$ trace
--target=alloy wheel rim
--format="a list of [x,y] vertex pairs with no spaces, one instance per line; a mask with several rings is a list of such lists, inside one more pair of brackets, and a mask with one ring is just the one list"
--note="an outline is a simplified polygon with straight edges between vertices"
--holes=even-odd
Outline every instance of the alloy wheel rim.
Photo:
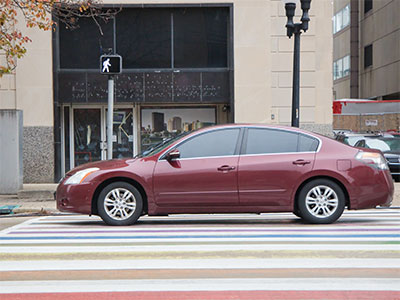
[[331,216],[337,209],[339,204],[339,200],[337,195],[335,191],[331,187],[323,185],[320,185],[313,188],[307,193],[306,198],[306,207],[309,212],[315,217],[320,218],[326,218]]
[[124,188],[115,188],[108,193],[105,198],[104,203],[104,209],[108,216],[115,220],[125,220],[131,217],[134,213],[136,209],[136,199],[134,195],[128,190]]

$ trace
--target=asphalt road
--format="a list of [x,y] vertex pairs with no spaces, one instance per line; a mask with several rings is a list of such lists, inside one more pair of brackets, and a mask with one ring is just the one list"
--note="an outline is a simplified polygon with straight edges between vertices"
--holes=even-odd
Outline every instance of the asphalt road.
[[346,212],[336,223],[329,225],[306,225],[289,213],[253,215],[184,215],[165,217],[142,217],[137,225],[128,227],[107,227],[99,218],[76,215],[61,215],[27,219],[13,218],[24,222],[14,225],[12,220],[0,234],[0,299],[97,299],[247,299],[400,299],[400,210],[375,210]]

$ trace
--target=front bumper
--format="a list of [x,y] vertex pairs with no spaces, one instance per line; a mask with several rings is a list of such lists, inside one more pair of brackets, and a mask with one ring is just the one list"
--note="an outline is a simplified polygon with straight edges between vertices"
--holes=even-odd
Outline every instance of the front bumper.
[[58,210],[64,212],[70,212],[86,214],[92,214],[92,200],[95,189],[93,183],[84,183],[73,185],[67,185],[60,183],[57,188],[55,195],[56,202]]

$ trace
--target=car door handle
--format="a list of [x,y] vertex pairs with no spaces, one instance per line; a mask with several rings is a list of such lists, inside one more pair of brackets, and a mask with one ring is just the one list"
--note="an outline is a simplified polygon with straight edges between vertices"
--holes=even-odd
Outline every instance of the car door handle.
[[235,167],[233,166],[224,165],[216,169],[219,171],[223,171],[224,172],[228,171],[235,170]]
[[294,166],[295,165],[304,165],[309,164],[312,162],[310,161],[301,159],[297,159],[299,160],[293,161]]

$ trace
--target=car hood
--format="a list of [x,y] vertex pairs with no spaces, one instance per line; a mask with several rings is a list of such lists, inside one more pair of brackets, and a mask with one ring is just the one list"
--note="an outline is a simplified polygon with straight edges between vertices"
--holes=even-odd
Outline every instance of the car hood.
[[98,168],[101,170],[107,170],[111,169],[127,167],[130,163],[132,163],[138,159],[135,158],[129,158],[125,159],[117,159],[102,161],[93,162],[81,165],[69,171],[66,175],[67,177],[72,175],[81,170],[89,168]]

